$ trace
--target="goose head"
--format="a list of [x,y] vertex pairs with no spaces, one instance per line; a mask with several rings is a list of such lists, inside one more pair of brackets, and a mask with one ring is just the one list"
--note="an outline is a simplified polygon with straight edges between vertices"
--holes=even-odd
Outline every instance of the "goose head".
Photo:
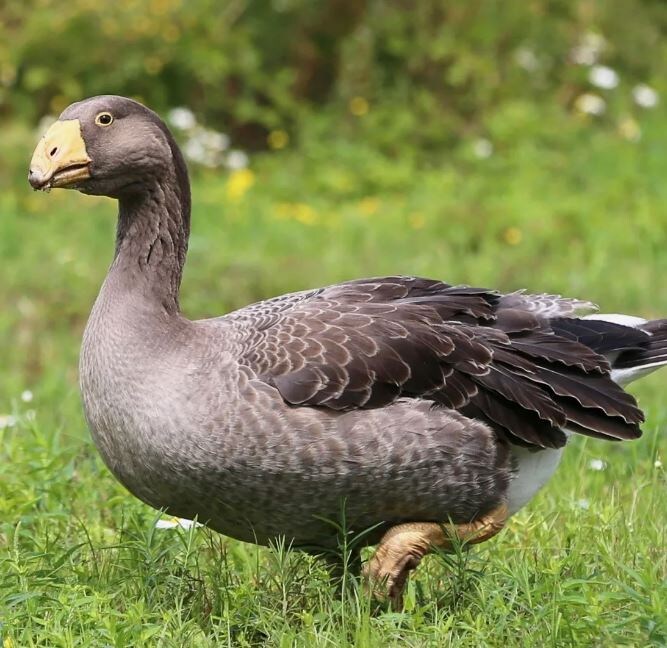
[[76,189],[84,193],[120,198],[136,193],[162,179],[174,168],[174,158],[181,158],[173,139],[166,126],[156,114],[138,102],[120,96],[104,95],[90,98],[70,105],[49,128],[39,142],[32,156],[28,179],[33,189],[47,191],[53,188]]

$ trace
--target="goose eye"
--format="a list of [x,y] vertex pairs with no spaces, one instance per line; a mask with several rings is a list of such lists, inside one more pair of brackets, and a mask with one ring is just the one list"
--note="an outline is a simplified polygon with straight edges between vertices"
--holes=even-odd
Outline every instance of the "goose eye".
[[110,125],[113,121],[113,116],[108,112],[102,112],[97,115],[95,119],[95,123],[100,126],[106,126]]

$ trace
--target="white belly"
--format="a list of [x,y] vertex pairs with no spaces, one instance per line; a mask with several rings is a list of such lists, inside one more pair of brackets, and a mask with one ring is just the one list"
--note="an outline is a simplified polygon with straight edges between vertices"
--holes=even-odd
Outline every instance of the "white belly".
[[514,514],[530,500],[552,476],[558,465],[564,448],[556,449],[546,449],[532,452],[525,448],[514,446],[512,452],[516,472],[509,486],[508,505],[510,515]]

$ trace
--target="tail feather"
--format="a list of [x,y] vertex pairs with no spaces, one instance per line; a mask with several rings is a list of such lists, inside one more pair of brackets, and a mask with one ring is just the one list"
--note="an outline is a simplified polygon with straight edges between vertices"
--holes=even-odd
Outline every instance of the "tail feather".
[[667,319],[660,319],[646,322],[638,326],[639,329],[648,334],[648,338],[641,348],[624,351],[612,362],[612,378],[618,383],[623,385],[640,378],[667,364]]
[[597,353],[604,355],[610,363],[612,379],[622,387],[646,375],[667,364],[667,319],[659,319],[648,321],[638,317],[618,314],[599,314],[595,313],[579,319],[556,318],[550,322],[554,331],[559,335],[573,339],[591,348]]
[[622,369],[657,364],[667,363],[667,319],[649,321],[639,327],[643,331],[650,335],[647,345],[640,349],[630,350],[621,354],[614,363],[612,367]]

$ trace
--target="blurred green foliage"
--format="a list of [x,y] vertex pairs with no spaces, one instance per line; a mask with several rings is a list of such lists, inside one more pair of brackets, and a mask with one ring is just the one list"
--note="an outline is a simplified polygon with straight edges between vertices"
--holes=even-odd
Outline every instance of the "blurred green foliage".
[[[299,137],[307,114],[325,115],[341,135],[362,133],[392,152],[408,143],[420,149],[436,148],[470,134],[497,128],[499,118],[509,131],[541,118],[541,108],[570,107],[588,86],[586,66],[575,65],[572,52],[591,34],[603,37],[599,60],[619,71],[622,80],[650,83],[660,89],[667,73],[667,4],[660,0],[532,0],[528,2],[503,2],[499,0],[207,0],[120,0],[110,3],[81,0],[5,0],[0,5],[0,116],[22,116],[33,121],[46,113],[57,113],[71,102],[88,95],[106,93],[135,96],[159,111],[175,106],[189,106],[204,123],[233,134],[236,141],[249,148],[264,148],[271,130]],[[628,94],[616,99],[616,113],[631,110]]]

